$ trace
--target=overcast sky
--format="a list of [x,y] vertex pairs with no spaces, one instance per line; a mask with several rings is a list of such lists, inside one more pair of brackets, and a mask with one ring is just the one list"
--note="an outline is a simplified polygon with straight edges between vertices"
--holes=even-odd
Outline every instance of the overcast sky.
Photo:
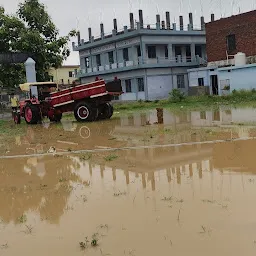
[[[184,15],[185,23],[187,23],[188,13],[192,12],[194,16],[194,22],[195,26],[200,26],[200,16],[205,16],[206,23],[210,19],[210,15],[213,11],[217,19],[221,17],[225,17],[242,12],[253,10],[256,8],[256,0],[135,0],[96,0],[92,1],[84,0],[41,0],[47,7],[48,11],[57,27],[58,27],[61,35],[66,35],[72,28],[78,28],[81,32],[81,37],[87,40],[88,38],[88,27],[92,27],[92,32],[94,36],[100,35],[100,23],[103,21],[105,32],[111,32],[113,27],[113,18],[117,18],[118,28],[119,29],[125,25],[129,25],[129,12],[133,12],[136,20],[138,17],[138,9],[143,9],[144,23],[151,24],[155,24],[155,16],[158,12],[163,20],[166,11],[170,11],[171,22],[178,21],[179,15]],[[0,4],[5,8],[8,13],[15,13],[19,2],[24,0],[0,0]],[[65,64],[79,64],[78,54],[73,52]]]

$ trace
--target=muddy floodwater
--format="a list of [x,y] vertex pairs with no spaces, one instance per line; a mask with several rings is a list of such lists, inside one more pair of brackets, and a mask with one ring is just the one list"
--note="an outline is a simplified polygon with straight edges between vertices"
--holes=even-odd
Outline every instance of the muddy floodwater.
[[22,125],[16,132],[1,134],[0,141],[0,256],[19,255],[33,256],[58,255],[64,256],[77,255],[153,256],[158,255],[226,255],[256,255],[256,156],[256,109],[235,109],[224,107],[217,110],[173,113],[168,110],[156,110],[116,116],[110,121],[81,124],[73,121],[63,120],[61,124],[45,123],[35,126]]

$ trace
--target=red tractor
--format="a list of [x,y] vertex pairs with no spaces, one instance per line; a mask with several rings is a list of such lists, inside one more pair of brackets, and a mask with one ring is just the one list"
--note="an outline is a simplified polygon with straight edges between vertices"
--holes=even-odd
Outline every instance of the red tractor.
[[20,120],[20,117],[24,117],[26,122],[29,124],[36,124],[46,117],[53,121],[59,122],[62,117],[62,113],[73,111],[77,121],[82,122],[86,122],[102,119],[108,119],[112,117],[113,113],[113,108],[110,103],[113,95],[118,95],[122,94],[121,82],[118,78],[113,81],[107,83],[103,80],[97,80],[94,82],[73,86],[67,89],[61,90],[57,90],[57,84],[52,82],[44,82],[26,83],[20,85],[21,90],[28,93],[28,99],[20,102],[20,108],[14,115],[14,121],[19,124]]

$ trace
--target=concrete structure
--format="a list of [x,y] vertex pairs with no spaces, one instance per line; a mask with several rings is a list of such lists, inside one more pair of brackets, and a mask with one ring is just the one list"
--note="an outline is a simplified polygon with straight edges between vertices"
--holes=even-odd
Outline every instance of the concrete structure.
[[243,89],[247,90],[256,89],[255,77],[256,73],[256,61],[256,11],[249,12],[214,21],[214,17],[211,18],[211,22],[206,24],[206,44],[208,63],[207,67],[188,70],[189,84],[190,91],[194,91],[200,87],[207,87],[210,94],[217,95],[226,95],[235,90],[239,90]]
[[239,66],[235,66],[223,68],[219,68],[218,71],[219,89],[220,95],[224,95],[229,93],[233,91],[234,90],[249,90],[256,89],[255,76],[256,78],[256,64],[248,64],[250,65]]
[[256,89],[255,76],[256,78],[256,64],[250,64],[246,65],[241,65],[225,67],[220,68],[216,67],[208,67],[188,70],[189,84],[190,89],[194,87],[198,88],[199,87],[207,87],[210,89],[206,90],[212,95],[226,95],[230,94],[234,90],[249,90]]
[[101,23],[101,36],[95,39],[92,35],[91,28],[88,29],[89,35],[89,41],[85,42],[79,38],[77,45],[73,43],[73,50],[79,51],[81,71],[78,75],[82,83],[94,81],[96,77],[100,77],[108,81],[117,77],[122,80],[124,94],[120,96],[119,100],[150,100],[167,98],[169,93],[172,89],[177,88],[186,93],[188,90],[188,83],[187,68],[200,67],[200,64],[205,64],[206,57],[204,21],[203,17],[200,21],[204,23],[198,28],[193,24],[193,17],[191,12],[189,15],[190,24],[184,27],[183,20],[181,16],[179,28],[175,23],[170,24],[170,16],[168,11],[166,14],[166,21],[161,22],[160,15],[156,15],[156,24],[153,26],[144,24],[142,10],[139,10],[139,21],[135,25],[133,13],[130,14],[130,27],[126,26],[120,31],[117,30],[117,23],[114,19],[114,28],[111,34],[104,34],[104,25]]
[[188,71],[189,85],[189,91],[195,88],[195,92],[190,94],[196,95],[196,89],[198,92],[202,88],[208,87],[206,88],[208,89],[203,91],[205,91],[212,95],[217,95],[219,94],[219,90],[218,83],[219,85],[218,78],[218,72],[216,67],[202,67],[204,68],[189,69]]
[[[223,18],[206,24],[206,32],[207,50],[207,54],[208,62],[218,62],[224,61],[223,65],[230,64],[235,64],[233,63],[229,63],[227,60],[237,53],[242,52],[246,54],[246,56],[256,56],[256,10],[250,12],[244,13],[226,18]],[[252,61],[250,57],[248,61]],[[212,64],[216,66],[216,63]],[[229,55],[229,58],[226,56]]]
[[64,65],[57,69],[51,68],[48,72],[48,73],[51,77],[51,81],[55,82],[60,85],[67,85],[72,84],[73,81],[76,80],[76,75],[79,69],[79,65]]
[[36,79],[36,73],[35,66],[36,62],[31,58],[28,58],[26,62],[25,63],[26,75],[26,79],[28,83],[34,82],[38,81]]

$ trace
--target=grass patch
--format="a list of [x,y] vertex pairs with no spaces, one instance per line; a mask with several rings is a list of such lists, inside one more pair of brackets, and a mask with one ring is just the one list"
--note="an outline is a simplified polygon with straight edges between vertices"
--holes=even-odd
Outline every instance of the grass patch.
[[127,110],[129,111],[133,110],[142,109],[164,108],[168,108],[174,110],[185,109],[196,110],[205,109],[211,107],[218,107],[221,105],[239,106],[242,105],[248,106],[256,108],[256,90],[248,91],[242,90],[240,91],[233,91],[230,95],[224,96],[203,95],[201,96],[184,96],[180,97],[171,95],[169,99],[156,101],[141,101],[121,103],[115,103],[114,106],[115,111]]
[[110,154],[110,155],[104,157],[104,160],[109,162],[114,160],[118,158],[118,156],[114,154]]

